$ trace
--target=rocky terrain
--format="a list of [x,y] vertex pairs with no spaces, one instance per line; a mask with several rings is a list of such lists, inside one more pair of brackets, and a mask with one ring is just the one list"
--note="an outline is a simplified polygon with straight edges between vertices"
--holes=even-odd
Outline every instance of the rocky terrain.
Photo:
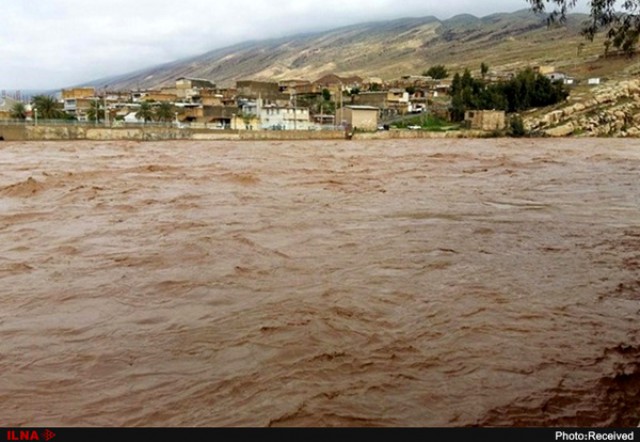
[[620,81],[612,81],[594,88],[588,95],[571,97],[565,104],[560,107],[531,118],[525,119],[525,126],[530,132],[552,136],[610,136],[633,137],[640,136],[640,78]]

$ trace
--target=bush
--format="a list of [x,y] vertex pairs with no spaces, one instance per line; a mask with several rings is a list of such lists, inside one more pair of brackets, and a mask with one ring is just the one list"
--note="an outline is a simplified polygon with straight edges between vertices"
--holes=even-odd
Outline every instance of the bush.
[[509,126],[509,130],[508,132],[510,136],[515,137],[522,137],[526,135],[526,130],[525,132],[524,124],[522,119],[519,115],[515,115],[510,118]]

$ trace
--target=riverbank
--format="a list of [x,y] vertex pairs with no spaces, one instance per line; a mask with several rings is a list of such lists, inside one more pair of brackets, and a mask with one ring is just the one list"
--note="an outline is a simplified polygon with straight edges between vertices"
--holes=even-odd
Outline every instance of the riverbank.
[[[209,140],[224,140],[228,141],[247,140],[251,141],[266,140],[331,140],[348,139],[347,134],[343,130],[301,131],[250,131],[195,129],[158,126],[118,127],[111,128],[76,125],[0,125],[0,137],[6,141],[66,141],[77,140],[100,141],[122,141],[126,140],[139,141],[186,140],[202,141]],[[356,132],[348,138],[364,140],[383,139],[464,138],[485,137],[489,135],[487,132],[467,130],[461,131],[440,131],[391,130],[374,132]]]

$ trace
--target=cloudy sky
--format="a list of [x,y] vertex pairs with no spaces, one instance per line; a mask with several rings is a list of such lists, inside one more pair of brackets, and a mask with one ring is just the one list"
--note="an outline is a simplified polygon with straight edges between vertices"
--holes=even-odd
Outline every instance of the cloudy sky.
[[470,13],[479,16],[528,8],[530,4],[525,0],[324,0],[318,1],[306,0],[111,0],[98,2],[83,0],[3,0],[0,27],[0,89],[22,89],[61,88],[107,76],[116,75],[194,55],[250,39],[263,39],[313,30],[323,30],[364,21],[433,15],[443,19],[462,13]]

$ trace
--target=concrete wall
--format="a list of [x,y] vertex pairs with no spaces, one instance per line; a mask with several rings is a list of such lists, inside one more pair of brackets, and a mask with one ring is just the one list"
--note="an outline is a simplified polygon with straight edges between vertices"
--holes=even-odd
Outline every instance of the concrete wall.
[[12,141],[19,141],[27,139],[25,134],[26,132],[24,125],[0,125],[0,136],[3,140]]
[[129,140],[149,141],[154,140],[171,140],[182,139],[205,140],[294,140],[317,139],[341,139],[345,137],[344,131],[321,131],[309,130],[287,131],[267,131],[188,129],[181,129],[173,127],[142,126],[138,127],[111,128],[73,125],[38,126],[18,125],[0,125],[0,134],[6,141],[41,140],[45,141],[68,140],[102,140],[106,141]]
[[[127,140],[149,141],[162,140],[246,140],[250,141],[269,140],[342,140],[346,138],[345,132],[341,130],[314,131],[247,131],[167,128],[160,127],[108,128],[77,126],[42,126],[0,125],[0,135],[7,141],[17,141],[96,140],[110,141]],[[391,130],[372,132],[356,132],[351,139],[358,140],[414,139],[437,138],[469,138],[486,136],[486,132],[475,130],[436,132],[409,130]]]

